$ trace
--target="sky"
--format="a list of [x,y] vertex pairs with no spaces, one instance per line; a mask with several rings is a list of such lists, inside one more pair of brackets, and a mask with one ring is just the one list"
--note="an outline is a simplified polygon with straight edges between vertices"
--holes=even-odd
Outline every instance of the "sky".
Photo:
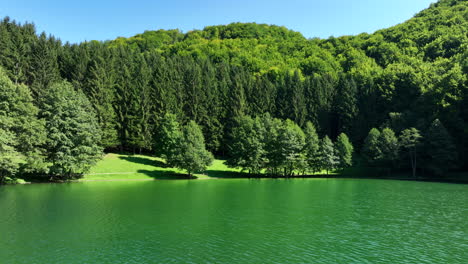
[[401,23],[407,20],[437,0],[281,0],[204,0],[200,1],[180,0],[146,0],[142,1],[136,0],[128,1],[116,0],[1,0],[0,18],[7,16],[19,22],[33,22],[39,32],[44,31],[57,37],[66,42],[76,43],[88,40],[110,40],[120,36],[129,37],[147,30],[168,29],[179,29],[184,32],[196,29],[202,29],[206,26],[225,24],[236,22],[253,22],[280,25],[302,33],[305,37],[310,38],[316,37],[327,38],[331,36],[354,35],[364,32],[369,33]]

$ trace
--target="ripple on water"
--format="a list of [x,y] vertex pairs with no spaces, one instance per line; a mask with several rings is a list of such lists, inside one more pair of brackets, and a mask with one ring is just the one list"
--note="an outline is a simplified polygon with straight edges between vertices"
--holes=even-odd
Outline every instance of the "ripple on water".
[[468,185],[365,180],[303,180],[293,181],[271,180],[224,180],[220,181],[167,181],[127,183],[95,183],[64,185],[8,186],[0,190],[0,259],[10,263],[246,263],[464,263],[468,257],[468,207]]

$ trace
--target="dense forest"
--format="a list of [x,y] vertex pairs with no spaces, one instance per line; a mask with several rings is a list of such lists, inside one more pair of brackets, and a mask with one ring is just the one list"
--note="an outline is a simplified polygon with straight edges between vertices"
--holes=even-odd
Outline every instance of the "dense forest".
[[[199,152],[208,163],[212,155],[226,157],[231,166],[243,168],[251,172],[270,170],[274,174],[290,175],[292,169],[302,170],[302,164],[270,166],[275,157],[267,157],[279,149],[263,151],[253,163],[245,164],[245,156],[256,152],[252,149],[242,154],[240,148],[253,148],[256,139],[260,147],[267,148],[265,133],[261,135],[267,121],[279,122],[278,129],[287,128],[284,135],[296,135],[300,143],[294,160],[309,149],[349,140],[340,149],[354,148],[359,155],[355,159],[358,165],[420,172],[424,175],[443,175],[448,169],[468,169],[468,2],[460,0],[441,0],[402,24],[370,34],[323,39],[307,39],[297,32],[273,25],[236,23],[182,33],[177,30],[148,31],[129,38],[119,38],[109,41],[93,41],[76,44],[63,43],[56,37],[36,32],[34,24],[17,22],[7,17],[0,22],[0,172],[0,180],[19,174],[43,175],[53,178],[81,176],[101,155],[102,151],[124,151],[136,153],[156,153],[167,157],[166,134],[168,118],[185,128],[185,143],[205,149],[212,153]],[[313,144],[308,141],[312,130],[320,140]],[[335,155],[324,168],[332,168],[339,158]],[[313,154],[307,167],[314,167]],[[342,166],[352,165],[347,157]]]

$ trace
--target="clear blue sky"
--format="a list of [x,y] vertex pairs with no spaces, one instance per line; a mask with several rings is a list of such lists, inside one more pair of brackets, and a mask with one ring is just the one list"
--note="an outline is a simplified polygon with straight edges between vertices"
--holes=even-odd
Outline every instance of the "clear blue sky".
[[122,36],[128,37],[149,30],[178,28],[184,32],[194,29],[201,29],[206,26],[211,25],[227,24],[233,22],[254,22],[281,25],[300,32],[308,38],[315,37],[325,38],[332,36],[353,35],[364,32],[370,33],[405,21],[421,10],[426,8],[437,0],[281,0],[203,0],[199,1],[181,0],[146,0],[142,1],[100,0],[8,0],[3,2],[0,11],[0,16],[8,16],[20,22],[26,21],[35,23],[38,31],[45,31],[65,41],[69,41],[74,43],[86,40],[107,40]]

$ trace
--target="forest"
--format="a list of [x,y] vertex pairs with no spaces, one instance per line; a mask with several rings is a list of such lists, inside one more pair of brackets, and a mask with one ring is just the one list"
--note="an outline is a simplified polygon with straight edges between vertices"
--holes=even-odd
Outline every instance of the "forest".
[[450,171],[468,170],[468,2],[461,0],[440,0],[402,24],[373,33],[320,39],[307,39],[297,32],[279,26],[250,23],[237,23],[209,27],[184,33],[178,30],[147,31],[129,38],[118,37],[114,40],[85,42],[76,44],[64,43],[54,36],[36,32],[35,25],[29,22],[21,23],[6,16],[0,23],[0,184],[19,175],[34,175],[53,180],[80,177],[106,152],[150,153],[164,157],[170,165],[186,169],[189,174],[202,170],[215,156],[225,158],[229,166],[243,169],[246,173],[288,176],[338,169],[351,166],[361,166],[408,172],[421,177],[443,176]]

